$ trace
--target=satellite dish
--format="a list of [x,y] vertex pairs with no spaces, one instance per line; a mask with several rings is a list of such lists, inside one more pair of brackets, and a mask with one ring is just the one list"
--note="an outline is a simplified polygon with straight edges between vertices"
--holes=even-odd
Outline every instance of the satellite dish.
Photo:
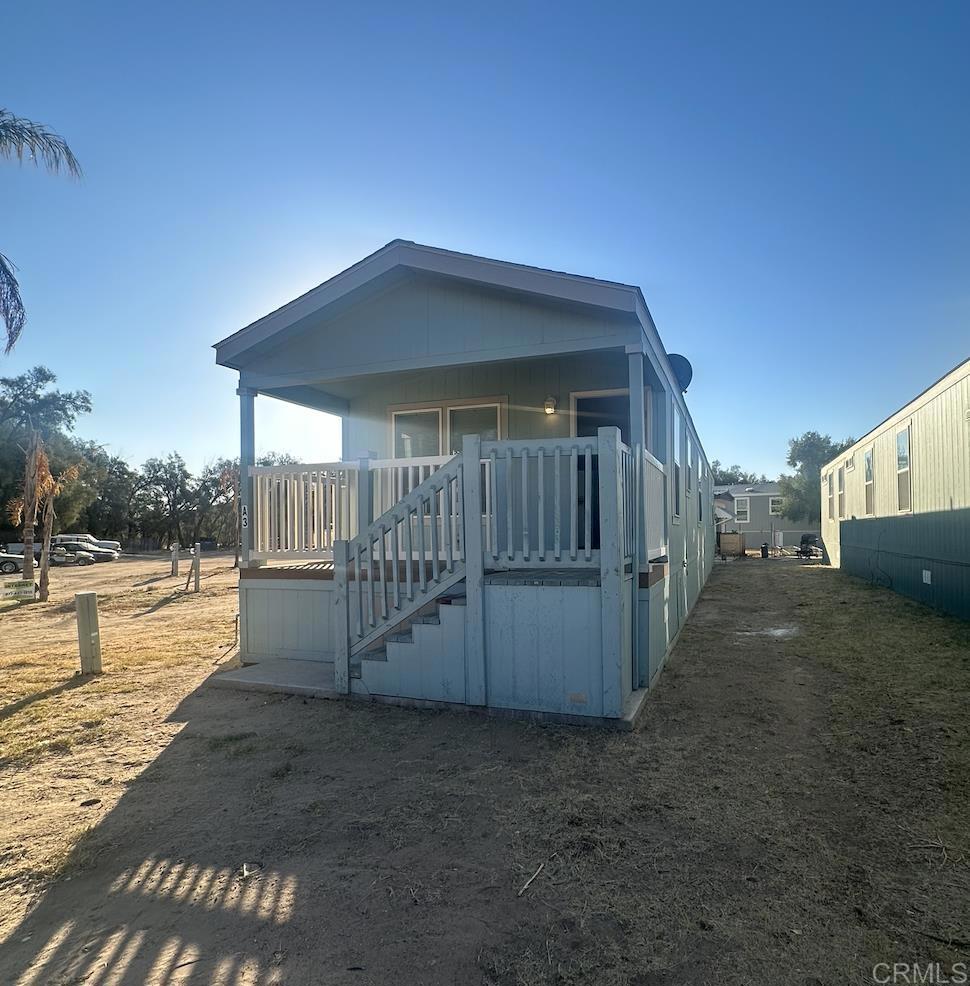
[[668,359],[676,380],[682,392],[686,392],[691,382],[693,373],[692,367],[687,358],[679,354],[669,354]]

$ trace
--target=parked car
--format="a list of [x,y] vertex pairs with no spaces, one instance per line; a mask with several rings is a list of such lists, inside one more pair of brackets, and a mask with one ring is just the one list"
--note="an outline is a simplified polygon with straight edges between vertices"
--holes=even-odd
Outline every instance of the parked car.
[[[8,543],[6,546],[7,553],[22,556],[24,555],[25,545],[22,543]],[[42,545],[39,541],[35,541],[33,547],[34,559],[39,561],[42,549]]]
[[63,545],[57,545],[52,547],[50,557],[52,565],[60,566],[75,565],[82,566],[95,564],[97,560],[92,552],[85,550],[80,550],[70,551]]
[[22,571],[23,565],[23,555],[4,552],[0,552],[0,573],[7,574],[13,574]]
[[63,544],[87,542],[97,547],[115,551],[120,553],[122,548],[120,542],[112,540],[100,540],[87,533],[81,534],[68,534],[56,534],[52,539],[52,544]]
[[96,562],[104,562],[116,560],[119,556],[117,551],[112,550],[93,545],[91,542],[84,541],[82,542],[60,542],[57,547],[62,547],[67,551],[73,553],[81,552],[90,554]]

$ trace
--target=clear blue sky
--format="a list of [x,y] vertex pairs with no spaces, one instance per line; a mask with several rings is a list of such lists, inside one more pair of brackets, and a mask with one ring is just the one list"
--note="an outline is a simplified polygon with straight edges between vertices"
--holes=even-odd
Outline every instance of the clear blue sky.
[[[86,170],[81,183],[0,163],[0,249],[18,265],[30,321],[14,355],[0,362],[4,376],[43,361],[70,387],[92,390],[96,410],[79,431],[138,461],[177,448],[193,467],[238,448],[234,373],[214,366],[211,344],[396,237],[641,285],[668,349],[687,354],[696,370],[688,401],[709,456],[775,475],[783,467],[788,437],[808,429],[859,435],[969,354],[970,340],[970,3],[739,4],[478,4],[473,12],[455,4],[184,3],[144,4],[36,0],[7,9],[0,105],[48,124],[67,137]],[[316,460],[340,453],[332,419],[274,415],[259,409],[257,443]]]

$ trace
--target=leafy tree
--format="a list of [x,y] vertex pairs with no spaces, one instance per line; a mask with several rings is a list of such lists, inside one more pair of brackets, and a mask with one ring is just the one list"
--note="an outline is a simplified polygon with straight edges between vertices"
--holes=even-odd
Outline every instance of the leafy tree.
[[57,378],[51,370],[43,366],[37,366],[15,377],[0,377],[0,439],[8,439],[13,431],[35,429],[48,437],[55,431],[73,431],[78,416],[91,412],[92,407],[90,393],[86,391],[62,391],[51,389]]
[[841,442],[835,441],[828,435],[822,435],[816,431],[809,431],[790,440],[787,462],[796,472],[792,475],[782,475],[779,480],[783,499],[783,516],[795,521],[804,520],[815,523],[821,523],[821,494],[820,485],[821,467],[855,442],[854,438],[848,438]]
[[[82,168],[64,139],[41,124],[16,116],[6,109],[0,108],[0,157],[42,165],[50,172],[57,173],[63,170],[75,177],[80,177]],[[0,253],[0,317],[6,330],[5,354],[12,350],[24,327],[26,316],[13,264]]]
[[168,546],[176,541],[180,544],[187,543],[184,534],[193,507],[192,478],[181,455],[173,452],[164,458],[150,458],[142,467],[143,485],[140,500],[149,504],[149,522],[161,535]]
[[764,474],[759,476],[755,473],[742,470],[740,466],[734,465],[727,467],[722,466],[719,460],[714,460],[711,464],[713,486],[722,486],[740,484],[751,484],[769,482]]

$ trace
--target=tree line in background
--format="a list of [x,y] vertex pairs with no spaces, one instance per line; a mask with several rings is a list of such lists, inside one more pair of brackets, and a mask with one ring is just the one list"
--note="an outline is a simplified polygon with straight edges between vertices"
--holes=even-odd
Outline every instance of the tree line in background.
[[[821,524],[821,470],[824,464],[830,461],[855,442],[853,438],[837,441],[816,431],[809,431],[789,440],[786,463],[795,471],[791,474],[782,474],[777,480],[783,500],[782,516],[794,521],[805,521]],[[766,476],[743,470],[737,464],[725,468],[717,459],[711,465],[714,486],[766,483],[770,481]]]
[[[120,541],[126,546],[143,542],[146,547],[168,547],[175,542],[184,545],[210,540],[228,548],[238,544],[237,496],[239,488],[239,458],[218,458],[193,475],[178,452],[149,459],[139,467],[108,451],[96,442],[82,439],[73,434],[78,419],[92,410],[91,395],[85,391],[60,391],[55,388],[56,376],[42,365],[15,377],[0,378],[0,500],[7,522],[0,521],[1,541],[21,541],[23,531],[14,519],[32,517],[40,526],[45,518],[39,510],[49,499],[53,532],[72,531]],[[31,489],[25,487],[25,474],[54,484],[51,497],[30,503]],[[39,440],[42,446],[43,469],[24,470]],[[259,458],[262,465],[290,464],[293,457],[271,453]]]

